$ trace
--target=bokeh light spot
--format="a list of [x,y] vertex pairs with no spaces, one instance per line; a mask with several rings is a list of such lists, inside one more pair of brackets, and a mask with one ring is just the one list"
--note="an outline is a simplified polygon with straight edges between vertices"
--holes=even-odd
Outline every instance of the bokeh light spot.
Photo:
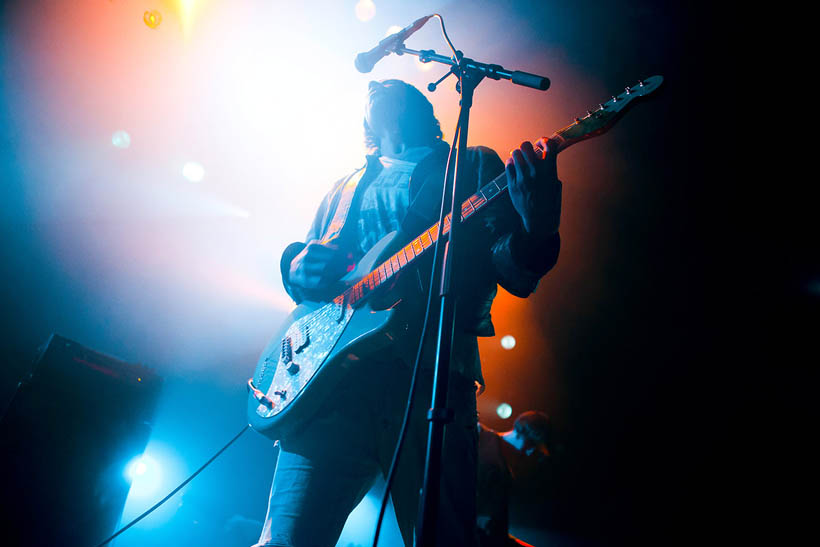
[[159,26],[162,20],[162,16],[160,12],[156,10],[149,10],[144,12],[143,20],[146,25],[150,28],[155,29]]
[[496,412],[500,418],[505,419],[509,418],[512,414],[512,410],[511,406],[507,403],[502,403],[497,407]]
[[183,167],[182,172],[183,176],[188,180],[192,182],[199,182],[203,180],[205,173],[205,169],[200,163],[191,161],[186,163]]
[[502,347],[507,350],[510,350],[514,348],[516,344],[516,339],[511,335],[506,335],[501,338],[500,342]]
[[112,143],[116,148],[125,149],[129,148],[131,143],[131,139],[130,134],[123,130],[119,130],[114,132],[111,139]]
[[429,71],[434,67],[435,63],[429,62],[423,62],[418,58],[416,58],[415,62],[418,69],[422,71]]
[[354,10],[357,18],[358,19],[363,22],[366,22],[372,19],[375,15],[376,7],[372,0],[360,0],[355,6]]
[[385,37],[389,36],[398,32],[402,30],[403,27],[397,25],[393,25],[389,27],[385,33]]

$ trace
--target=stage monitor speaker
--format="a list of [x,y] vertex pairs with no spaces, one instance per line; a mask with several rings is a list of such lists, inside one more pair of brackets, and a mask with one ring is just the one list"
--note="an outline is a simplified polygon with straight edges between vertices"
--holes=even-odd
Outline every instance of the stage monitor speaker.
[[0,422],[0,520],[0,542],[4,545],[96,545],[111,534],[119,521],[130,486],[125,470],[127,463],[143,452],[150,436],[152,419],[162,383],[161,377],[142,365],[128,363],[90,349],[58,335],[52,335],[40,353],[29,375],[21,382]]

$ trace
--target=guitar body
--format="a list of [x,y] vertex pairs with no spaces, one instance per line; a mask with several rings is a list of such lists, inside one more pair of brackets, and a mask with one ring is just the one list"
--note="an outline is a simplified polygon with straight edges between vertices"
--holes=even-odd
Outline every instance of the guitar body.
[[[250,390],[247,410],[250,426],[272,439],[284,438],[292,431],[304,426],[319,409],[321,403],[331,396],[342,377],[355,372],[357,363],[390,346],[397,337],[406,334],[409,325],[396,306],[386,309],[373,309],[368,301],[356,307],[335,298],[332,302],[303,302],[295,308],[260,356],[253,378],[249,383]],[[396,235],[389,234],[364,256],[358,265],[343,281],[351,285],[369,272]]]
[[[248,421],[253,428],[273,439],[285,438],[289,432],[304,426],[318,410],[322,402],[332,395],[341,378],[348,374],[356,374],[356,364],[389,347],[393,353],[378,356],[382,359],[400,355],[402,347],[407,350],[418,342],[418,332],[409,328],[417,323],[421,298],[408,298],[404,306],[396,306],[399,297],[393,297],[397,273],[417,263],[416,259],[433,247],[440,237],[446,237],[449,232],[451,215],[447,215],[442,225],[436,223],[402,248],[398,248],[395,234],[389,234],[364,256],[355,270],[342,280],[346,290],[329,302],[303,302],[292,312],[259,359],[253,378],[249,380]],[[579,142],[606,132],[636,99],[652,93],[663,81],[662,76],[651,76],[608,100],[548,138],[557,153]],[[461,219],[463,223],[507,190],[506,174],[502,173],[461,204]],[[379,305],[373,305],[373,292],[378,291]],[[536,145],[536,153],[544,152]]]

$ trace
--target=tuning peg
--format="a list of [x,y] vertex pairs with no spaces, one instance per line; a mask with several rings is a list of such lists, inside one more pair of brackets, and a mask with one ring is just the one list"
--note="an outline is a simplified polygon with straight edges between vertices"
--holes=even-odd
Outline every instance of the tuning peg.
[[625,89],[625,92],[627,95],[631,93],[631,89],[628,85]]
[[599,110],[604,110],[605,108],[604,104],[602,103],[600,104],[599,105]]
[[574,118],[575,123],[579,123],[581,122],[581,118],[577,117]]
[[640,87],[644,87],[644,85],[645,85],[643,80],[639,80],[638,82],[638,86]]
[[616,96],[612,96],[611,99],[613,103],[618,101],[619,100]]
[[593,115],[593,111],[592,110],[588,110],[587,112],[587,116],[591,116]]

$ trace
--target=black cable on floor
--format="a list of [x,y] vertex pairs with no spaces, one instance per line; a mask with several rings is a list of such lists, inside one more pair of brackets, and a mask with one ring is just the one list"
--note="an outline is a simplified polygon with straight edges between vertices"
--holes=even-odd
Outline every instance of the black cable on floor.
[[196,477],[202,471],[209,465],[242,435],[251,427],[247,424],[242,430],[217,452],[204,464],[160,501],[112,535],[96,546],[101,547],[107,544],[115,538],[147,516],[167,501]]

